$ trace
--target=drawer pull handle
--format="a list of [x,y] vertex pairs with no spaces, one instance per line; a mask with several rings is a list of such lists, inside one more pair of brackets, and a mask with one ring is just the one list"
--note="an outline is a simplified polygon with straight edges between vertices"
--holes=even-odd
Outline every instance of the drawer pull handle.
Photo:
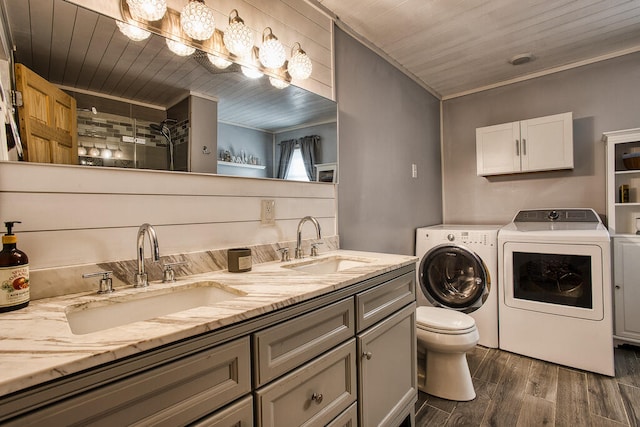
[[368,360],[370,360],[372,357],[372,353],[370,352],[363,352],[363,357],[367,359]]
[[311,400],[316,401],[316,403],[320,404],[321,403],[323,399],[323,395],[320,393],[313,393],[311,397]]

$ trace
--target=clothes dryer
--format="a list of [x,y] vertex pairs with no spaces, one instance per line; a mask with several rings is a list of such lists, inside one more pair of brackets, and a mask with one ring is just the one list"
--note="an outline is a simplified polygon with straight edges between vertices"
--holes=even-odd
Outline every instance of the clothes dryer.
[[471,315],[475,320],[480,337],[479,344],[491,348],[498,348],[499,344],[497,284],[498,265],[497,236],[500,225],[448,225],[444,224],[416,229],[416,255],[421,259],[417,271],[417,281],[420,289],[417,293],[418,306],[436,306],[458,311]]

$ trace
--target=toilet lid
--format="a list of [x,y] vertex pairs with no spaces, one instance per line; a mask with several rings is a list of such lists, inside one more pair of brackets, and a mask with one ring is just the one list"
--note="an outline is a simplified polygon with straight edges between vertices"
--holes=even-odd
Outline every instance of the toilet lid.
[[453,310],[435,307],[428,307],[422,306],[416,308],[416,323],[423,325],[429,329],[435,329],[445,331],[459,331],[471,329],[475,326],[475,322],[474,318],[466,314]]

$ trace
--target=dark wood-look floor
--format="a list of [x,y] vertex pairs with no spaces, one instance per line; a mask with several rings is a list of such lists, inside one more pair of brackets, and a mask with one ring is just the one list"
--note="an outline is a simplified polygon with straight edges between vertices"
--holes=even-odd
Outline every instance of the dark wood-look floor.
[[569,368],[507,352],[478,346],[467,355],[477,396],[472,402],[454,402],[442,399],[420,392],[416,408],[416,426],[565,426],[581,427],[586,426],[640,426],[640,347],[625,346],[615,349],[615,378]]

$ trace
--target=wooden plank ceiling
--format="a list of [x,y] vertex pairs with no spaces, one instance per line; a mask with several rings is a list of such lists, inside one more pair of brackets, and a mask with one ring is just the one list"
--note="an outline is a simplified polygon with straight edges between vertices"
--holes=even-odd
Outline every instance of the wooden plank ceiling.
[[[596,59],[640,50],[640,1],[636,0],[351,0],[308,0],[329,10],[351,29],[376,47],[437,94],[445,98],[553,69]],[[522,53],[533,53],[534,61],[513,67],[507,60]]]
[[16,49],[15,58],[44,78],[57,85],[168,108],[192,93],[201,94],[218,100],[219,120],[274,132],[304,123],[317,123],[336,119],[336,103],[294,86],[281,90],[272,88],[267,78],[253,80],[244,76],[236,65],[221,71],[210,65],[202,51],[189,57],[180,57],[169,51],[163,38],[153,35],[145,41],[135,42],[122,35],[112,19],[61,0],[4,0],[10,30]]

